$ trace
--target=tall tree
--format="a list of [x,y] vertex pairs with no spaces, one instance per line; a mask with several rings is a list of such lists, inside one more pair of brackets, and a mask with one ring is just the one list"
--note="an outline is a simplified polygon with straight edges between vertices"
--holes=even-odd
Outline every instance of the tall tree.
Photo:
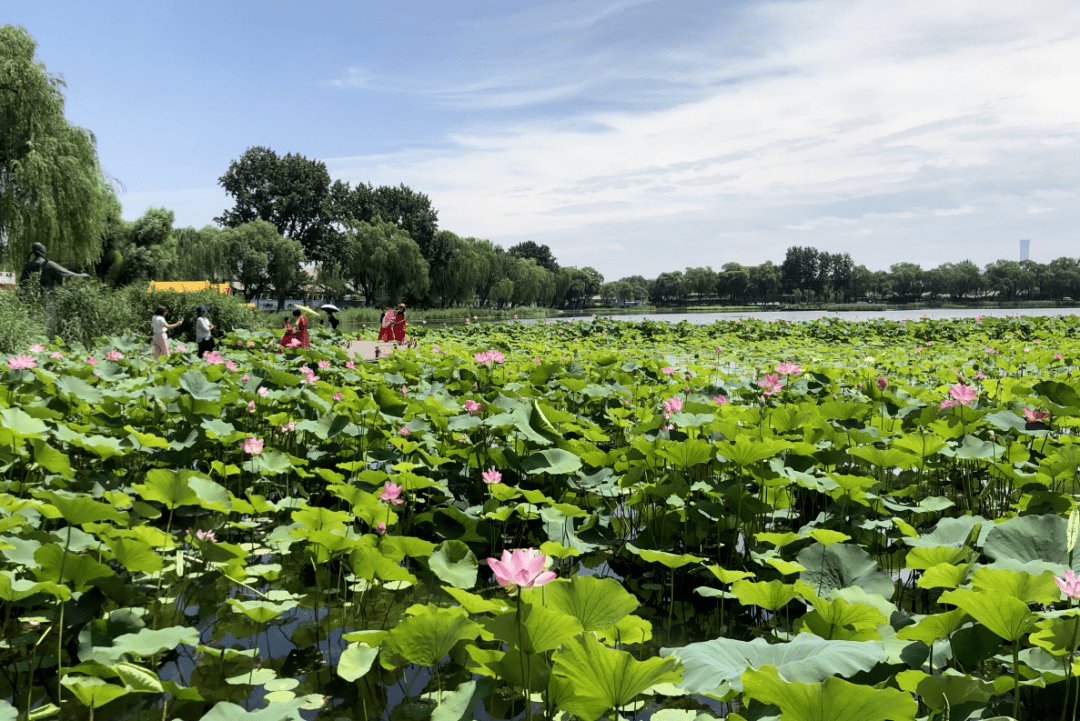
[[537,264],[553,273],[557,273],[560,268],[550,248],[545,244],[538,244],[531,240],[528,240],[511,247],[506,251],[511,255],[518,258],[533,259]]
[[300,279],[300,265],[304,260],[303,248],[298,241],[281,236],[273,225],[264,220],[257,220],[224,230],[219,240],[225,245],[232,280],[242,283],[244,296],[250,300],[268,295],[277,299],[279,309],[283,307],[284,301]]
[[150,208],[138,219],[129,223],[120,221],[119,225],[113,226],[106,236],[104,257],[96,268],[98,276],[116,286],[145,282],[151,280],[168,280],[173,278],[178,258],[177,241],[173,233],[174,212],[163,208]]
[[273,150],[263,147],[251,147],[237,160],[233,161],[218,182],[235,201],[235,206],[214,220],[225,227],[236,227],[255,220],[270,222],[281,236],[298,241],[310,260],[321,260],[330,255],[335,232],[332,226],[333,214],[330,205],[330,178],[325,163],[289,153],[280,158]]
[[362,291],[367,302],[382,304],[396,301],[409,294],[421,294],[427,291],[429,284],[429,267],[415,241],[405,232],[388,222],[378,220],[374,223],[358,222],[346,232],[343,274],[354,286]]
[[63,80],[47,72],[44,63],[35,60],[36,43],[24,28],[7,25],[0,27],[0,249],[13,266],[21,263],[35,241],[46,245],[50,258],[67,265],[86,266],[100,258],[110,191],[98,161],[95,137],[89,130],[72,125],[64,116]]

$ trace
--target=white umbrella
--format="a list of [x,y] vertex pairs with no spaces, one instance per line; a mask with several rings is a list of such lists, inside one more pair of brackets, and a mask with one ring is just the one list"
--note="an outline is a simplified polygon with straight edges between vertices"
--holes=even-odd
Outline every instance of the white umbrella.
[[325,304],[319,307],[322,310],[332,312],[338,312],[341,310],[333,304]]

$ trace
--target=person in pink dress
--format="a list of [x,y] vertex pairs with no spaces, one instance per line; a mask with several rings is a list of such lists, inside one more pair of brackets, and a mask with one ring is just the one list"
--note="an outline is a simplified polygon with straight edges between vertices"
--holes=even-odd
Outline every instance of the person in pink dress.
[[281,346],[287,348],[292,347],[292,343],[296,340],[296,335],[294,330],[289,321],[287,315],[283,322],[283,326],[285,330],[280,342]]
[[299,309],[293,311],[293,314],[296,319],[295,324],[296,331],[295,332],[296,338],[300,343],[300,347],[306,349],[310,349],[310,341],[308,333],[308,320]]
[[395,313],[393,308],[388,308],[383,316],[380,331],[378,337],[378,341],[385,342],[390,342],[394,340],[393,328],[395,317]]

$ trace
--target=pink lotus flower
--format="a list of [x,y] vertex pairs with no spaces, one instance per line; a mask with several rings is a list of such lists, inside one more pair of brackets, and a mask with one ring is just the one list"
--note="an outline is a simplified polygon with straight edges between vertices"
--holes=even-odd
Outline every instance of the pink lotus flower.
[[341,392],[337,392],[332,397],[334,401],[341,401],[343,397]]
[[263,451],[264,445],[264,440],[255,438],[246,438],[242,443],[243,452],[253,456],[259,454]]
[[792,377],[796,377],[802,373],[802,367],[799,365],[788,363],[784,363],[777,365],[775,369],[778,374],[785,375]]
[[330,367],[331,363],[327,360],[320,360],[318,363],[318,367],[321,369],[325,369]]
[[241,339],[237,339],[236,343],[238,347],[243,345],[243,341]]
[[661,372],[666,375],[671,376],[674,374],[674,370],[672,367],[668,366],[661,369]]
[[315,375],[313,371],[309,368],[305,367],[303,369],[305,376],[301,381],[300,380],[301,384],[306,384],[313,385],[319,380],[320,376]]
[[949,389],[950,396],[960,404],[965,405],[970,405],[978,396],[978,391],[974,388],[961,384],[957,384]]
[[96,365],[98,361],[97,360],[93,355],[89,355],[87,358],[87,363],[92,366]]
[[1051,413],[1047,411],[1038,409],[1033,411],[1027,408],[1024,408],[1024,414],[1027,421],[1031,423],[1040,422],[1048,419],[1051,417]]
[[940,403],[941,408],[947,408],[959,405],[961,404],[958,401],[950,399],[946,399],[948,400],[944,400]]
[[401,392],[403,396],[407,396],[408,392],[408,387],[403,385],[401,389]]
[[254,413],[256,409],[256,405],[254,400],[251,400],[247,405],[247,409],[249,413]]
[[1063,354],[1061,353],[1057,353],[1053,356],[1055,360],[1060,360],[1063,358]]
[[407,437],[411,434],[410,433],[409,429],[405,427],[401,427],[399,431],[400,435],[403,437]]
[[535,357],[534,360],[534,365],[538,366],[541,364],[541,360],[539,357]]
[[385,522],[379,522],[376,527],[376,532],[380,535],[385,535],[387,528]]
[[513,318],[516,319],[518,319],[518,315],[516,314],[514,314]]
[[470,414],[475,415],[483,407],[481,403],[471,400],[467,400],[463,403],[465,408]]
[[223,365],[225,361],[222,357],[219,351],[209,351],[204,356],[205,362],[209,365]]
[[32,352],[41,352],[45,350],[44,346],[39,344],[35,344],[30,346],[29,350]]
[[61,359],[63,358],[63,354],[59,351],[55,351],[50,354],[51,359]]
[[246,345],[248,346],[246,347],[254,347],[256,346],[256,342],[252,340],[248,340]]
[[527,589],[546,584],[555,579],[557,574],[546,570],[547,557],[532,548],[526,549],[517,549],[512,552],[504,549],[501,560],[494,558],[488,558],[487,562],[494,572],[498,584],[510,593],[514,593],[518,588]]
[[198,530],[195,535],[198,540],[203,541],[207,541],[211,543],[216,543],[217,541],[216,537],[213,530],[203,531],[205,530]]
[[491,485],[501,483],[502,478],[501,473],[493,468],[487,471],[482,472],[482,479],[485,484]]
[[985,352],[989,354],[996,354],[1000,352],[1000,351],[989,346],[985,348]]
[[474,354],[474,359],[481,364],[500,364],[504,363],[505,359],[504,355],[500,351],[492,349],[482,353]]
[[31,369],[38,367],[35,360],[32,356],[21,354],[14,357],[8,357],[7,367],[12,370]]
[[231,372],[238,372],[239,368],[238,364],[231,360],[226,360],[225,363],[226,368]]
[[345,365],[347,369],[352,370],[354,370],[356,366],[355,367],[355,362],[350,360],[351,361],[347,361]]
[[269,393],[269,389],[264,386],[262,386],[258,388],[257,393],[259,396],[265,396]]
[[1080,580],[1072,570],[1066,570],[1064,579],[1055,576],[1055,581],[1063,593],[1071,599],[1080,599]]
[[405,502],[404,500],[399,498],[403,489],[393,482],[387,481],[384,486],[384,490],[380,495],[381,499],[390,503],[393,505],[399,505]]
[[294,349],[302,346],[301,341],[293,337],[286,345],[286,347]]
[[723,405],[728,403],[728,400],[725,395],[719,395],[713,398],[713,402],[717,405]]
[[283,424],[280,428],[281,431],[285,433],[295,431],[296,421],[290,421]]
[[178,344],[177,348],[179,352],[184,353],[188,350],[186,345],[182,344]]
[[887,379],[883,377],[879,377],[876,382],[876,385],[879,391],[883,391],[887,389],[888,385]]
[[671,417],[671,415],[682,410],[683,404],[682,400],[677,397],[673,397],[663,402],[663,405],[665,409],[664,415],[666,419]]
[[766,374],[765,377],[757,382],[758,386],[764,389],[764,395],[768,396],[777,393],[785,384],[779,380],[778,374]]

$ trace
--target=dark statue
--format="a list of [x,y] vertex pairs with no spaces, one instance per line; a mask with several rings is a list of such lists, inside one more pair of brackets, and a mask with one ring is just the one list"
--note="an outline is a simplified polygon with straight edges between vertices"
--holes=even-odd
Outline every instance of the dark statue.
[[89,278],[88,274],[69,271],[53,261],[47,260],[45,247],[40,243],[33,243],[32,248],[32,253],[23,268],[19,281],[20,287],[29,279],[32,274],[40,274],[40,284],[43,290],[53,290],[56,285],[62,284],[63,280],[68,277],[83,278]]

